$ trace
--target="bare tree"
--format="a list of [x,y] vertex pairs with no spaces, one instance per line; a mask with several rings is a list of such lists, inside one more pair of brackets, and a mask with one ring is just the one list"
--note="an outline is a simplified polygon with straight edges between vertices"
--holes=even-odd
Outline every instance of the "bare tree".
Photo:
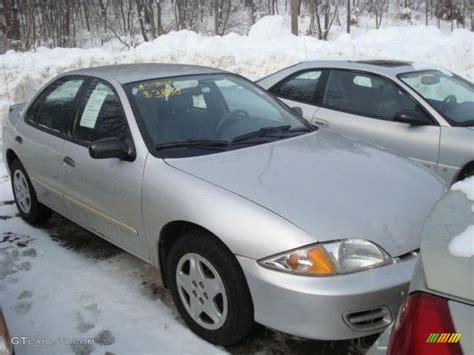
[[298,23],[299,5],[299,1],[297,0],[291,0],[291,4],[290,8],[291,14],[291,31],[294,35],[298,35]]

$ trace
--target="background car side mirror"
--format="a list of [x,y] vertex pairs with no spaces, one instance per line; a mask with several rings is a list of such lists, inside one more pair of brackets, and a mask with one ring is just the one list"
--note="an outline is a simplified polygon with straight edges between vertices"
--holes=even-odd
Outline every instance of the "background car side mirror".
[[291,110],[300,116],[304,117],[303,116],[303,111],[301,107],[294,106],[296,107],[291,107]]
[[431,119],[425,114],[421,112],[414,110],[403,110],[396,113],[395,114],[393,119],[396,123],[397,122],[405,123],[413,125],[431,125],[432,123]]
[[89,153],[92,158],[97,159],[103,159],[116,158],[127,161],[133,161],[135,158],[135,152],[133,146],[128,142],[124,142],[116,137],[110,137],[97,140],[92,142],[89,147]]

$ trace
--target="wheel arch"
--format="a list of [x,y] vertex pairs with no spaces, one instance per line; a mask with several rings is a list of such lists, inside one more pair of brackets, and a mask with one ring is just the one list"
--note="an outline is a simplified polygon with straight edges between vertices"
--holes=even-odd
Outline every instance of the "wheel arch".
[[157,245],[158,255],[158,263],[162,280],[165,287],[167,287],[166,272],[166,268],[167,258],[172,245],[181,237],[191,230],[200,231],[204,231],[210,234],[228,248],[230,252],[232,252],[224,242],[213,232],[202,226],[192,222],[182,220],[170,221],[161,229]]
[[20,160],[17,154],[11,149],[7,149],[6,153],[7,165],[8,168],[10,172],[11,170],[11,166],[15,160]]

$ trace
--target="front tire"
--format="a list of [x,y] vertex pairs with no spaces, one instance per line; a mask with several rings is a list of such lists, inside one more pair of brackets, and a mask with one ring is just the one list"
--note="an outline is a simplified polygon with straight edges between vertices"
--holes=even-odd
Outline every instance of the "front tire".
[[222,242],[206,231],[193,231],[180,238],[172,245],[167,262],[167,278],[175,304],[181,316],[192,331],[209,342],[219,345],[231,345],[239,342],[249,335],[254,326],[252,301],[245,277],[235,257]]
[[20,161],[17,159],[13,161],[11,168],[11,180],[12,188],[16,204],[21,216],[29,223],[35,225],[41,225],[48,219],[51,214],[51,210],[42,204],[37,200],[37,196],[33,186],[27,173]]

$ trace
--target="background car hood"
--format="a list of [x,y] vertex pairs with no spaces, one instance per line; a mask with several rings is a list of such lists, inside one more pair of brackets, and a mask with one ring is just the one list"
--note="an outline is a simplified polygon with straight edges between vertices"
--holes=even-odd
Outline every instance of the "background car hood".
[[[425,219],[433,205],[444,191],[444,184],[434,174],[406,159],[376,147],[322,130],[316,132],[297,137],[237,150],[191,158],[165,159],[169,165],[200,178],[252,201],[270,210],[298,226],[314,238],[315,242],[347,238],[363,238],[376,242],[394,257],[419,248],[419,239]],[[236,216],[236,223],[245,223]]]

